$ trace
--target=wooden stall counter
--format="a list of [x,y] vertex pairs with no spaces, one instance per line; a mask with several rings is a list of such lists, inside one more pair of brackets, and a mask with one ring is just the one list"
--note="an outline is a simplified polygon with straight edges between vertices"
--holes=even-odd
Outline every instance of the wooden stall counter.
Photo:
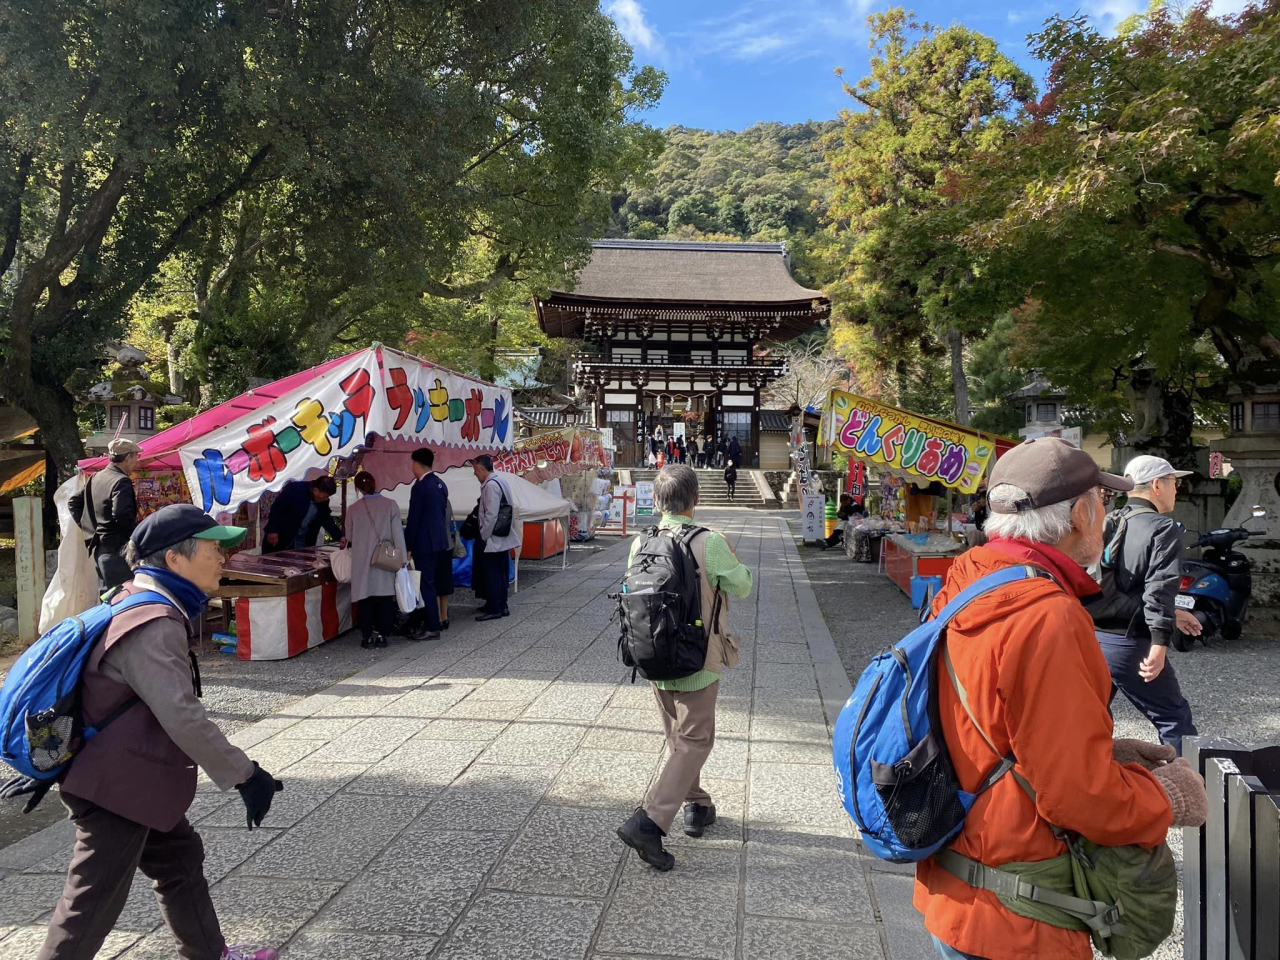
[[885,573],[904,593],[908,598],[912,598],[912,578],[936,576],[944,578],[955,558],[967,548],[953,541],[950,537],[936,533],[930,535],[925,543],[921,544],[902,534],[892,534],[885,538],[882,547],[885,557]]
[[212,597],[234,603],[237,638],[237,657],[242,660],[272,660],[293,657],[352,628],[350,584],[336,582],[330,569],[327,555],[332,548],[314,547],[261,555],[238,553],[226,563],[221,586]]

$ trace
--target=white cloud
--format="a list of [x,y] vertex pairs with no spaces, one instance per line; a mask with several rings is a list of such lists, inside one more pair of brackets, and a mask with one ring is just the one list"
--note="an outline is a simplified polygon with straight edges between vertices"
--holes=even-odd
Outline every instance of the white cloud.
[[662,51],[662,38],[646,18],[644,10],[638,0],[609,0],[604,11],[614,19],[622,36],[637,50],[653,53]]
[[749,0],[727,15],[695,23],[692,30],[671,36],[685,42],[702,54],[718,55],[737,60],[756,60],[771,59],[782,62],[818,55],[829,56],[832,42],[843,45],[864,35],[866,14],[875,0],[793,0],[783,9],[773,0]]

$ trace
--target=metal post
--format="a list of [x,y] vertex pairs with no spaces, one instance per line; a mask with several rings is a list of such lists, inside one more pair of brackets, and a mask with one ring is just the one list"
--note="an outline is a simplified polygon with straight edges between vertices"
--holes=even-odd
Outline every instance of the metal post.
[[43,505],[40,499],[32,497],[20,497],[13,500],[16,543],[16,574],[19,638],[22,643],[29,644],[38,638],[41,606],[46,587],[43,521]]

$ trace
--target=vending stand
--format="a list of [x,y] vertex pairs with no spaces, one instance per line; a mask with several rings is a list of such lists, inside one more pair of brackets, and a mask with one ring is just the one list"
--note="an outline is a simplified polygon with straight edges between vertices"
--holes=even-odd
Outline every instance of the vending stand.
[[[246,545],[229,561],[218,598],[234,602],[238,655],[243,659],[277,659],[294,656],[351,628],[349,589],[334,580],[324,548],[259,555],[255,549],[271,498],[288,482],[328,474],[341,482],[344,513],[347,499],[346,481],[358,468],[370,471],[383,492],[413,482],[410,452],[426,446],[435,452],[435,471],[448,471],[483,453],[499,457],[512,449],[511,390],[450,371],[411,355],[378,344],[254,389],[144,440],[140,457],[140,502],[147,513],[169,503],[190,500],[220,522],[250,527]],[[81,470],[91,474],[107,466],[106,457],[80,461]]]
[[884,571],[918,607],[930,587],[938,588],[954,560],[967,547],[953,536],[952,495],[957,492],[966,495],[974,494],[997,456],[1013,446],[1012,442],[940,420],[926,417],[840,390],[830,391],[820,434],[833,451],[874,467],[882,478],[882,493],[888,515],[902,524],[906,532],[887,534],[882,547]]

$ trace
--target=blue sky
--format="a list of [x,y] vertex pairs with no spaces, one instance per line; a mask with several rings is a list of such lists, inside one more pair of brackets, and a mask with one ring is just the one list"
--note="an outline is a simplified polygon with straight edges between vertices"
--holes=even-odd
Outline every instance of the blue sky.
[[[635,50],[637,63],[651,63],[666,71],[670,80],[663,102],[645,118],[660,129],[672,124],[718,130],[739,130],[762,120],[793,122],[834,118],[840,109],[853,104],[833,70],[844,66],[846,80],[855,81],[865,73],[868,62],[866,14],[890,5],[869,0],[600,0]],[[1069,7],[1053,0],[972,0],[964,5],[928,0],[917,4],[902,3],[921,19],[944,26],[956,20],[995,38],[1003,49],[1040,80],[1045,68],[1031,57],[1025,37],[1055,12],[1088,14],[1108,33],[1121,20],[1146,6],[1145,0],[1071,0]],[[1219,0],[1227,8],[1240,8],[1241,0]]]

